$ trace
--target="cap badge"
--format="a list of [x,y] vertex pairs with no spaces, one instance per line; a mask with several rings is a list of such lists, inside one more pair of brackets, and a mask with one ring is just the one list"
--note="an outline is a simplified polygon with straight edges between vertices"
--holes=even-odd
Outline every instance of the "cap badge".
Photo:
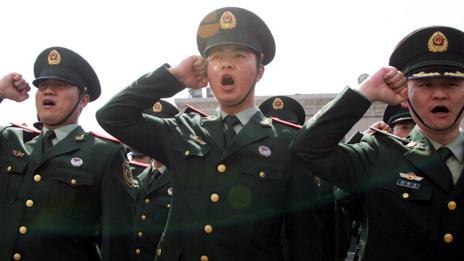
[[61,56],[59,52],[56,50],[54,49],[49,53],[48,58],[48,64],[51,65],[57,65],[61,63]]
[[83,163],[83,160],[81,158],[77,157],[72,157],[70,161],[72,166],[76,167],[80,167]]
[[234,29],[235,28],[237,24],[236,17],[229,11],[225,11],[220,18],[220,28],[224,30],[230,29]]
[[271,149],[268,147],[264,145],[260,145],[262,146],[259,146],[258,150],[261,156],[268,157],[271,155]]
[[284,108],[284,103],[282,99],[280,98],[275,98],[272,104],[274,110],[279,110]]
[[158,113],[162,111],[163,110],[163,106],[162,105],[159,101],[157,102],[153,105],[153,108],[152,108],[154,112]]
[[435,53],[439,52],[443,52],[447,51],[448,47],[448,40],[444,34],[442,32],[438,31],[437,31],[429,38],[428,43],[428,47],[429,51]]

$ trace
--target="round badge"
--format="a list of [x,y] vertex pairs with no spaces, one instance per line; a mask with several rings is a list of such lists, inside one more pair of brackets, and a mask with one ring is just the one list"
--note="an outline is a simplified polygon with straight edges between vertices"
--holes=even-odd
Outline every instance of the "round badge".
[[269,157],[271,155],[271,151],[270,148],[264,145],[260,145],[262,146],[259,146],[258,150],[260,154],[261,155],[265,157]]

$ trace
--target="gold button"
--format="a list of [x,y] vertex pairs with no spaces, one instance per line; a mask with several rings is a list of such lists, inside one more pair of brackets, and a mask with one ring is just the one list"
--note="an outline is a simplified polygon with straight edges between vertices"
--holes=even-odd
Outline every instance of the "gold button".
[[205,225],[204,228],[204,232],[208,234],[212,233],[213,231],[213,227],[210,225]]
[[135,251],[138,256],[141,252],[141,250],[140,249],[136,249],[136,251]]
[[189,150],[185,151],[184,155],[185,153],[185,156],[187,156],[191,153],[188,151]]
[[214,193],[212,194],[211,194],[210,198],[212,202],[218,202],[220,197],[218,194]]
[[27,228],[25,226],[21,226],[20,228],[19,226],[19,233],[23,235],[27,233]]
[[156,255],[159,256],[161,255],[162,251],[161,247],[160,249],[159,247],[156,251]]
[[141,215],[141,220],[146,220],[147,216],[144,214]]
[[449,233],[446,233],[444,236],[444,241],[447,243],[451,243],[453,240],[453,235]]
[[226,168],[227,167],[223,164],[219,164],[217,167],[218,172],[223,173],[225,172]]
[[13,167],[9,166],[7,168],[7,172],[10,172],[12,168]]
[[406,192],[402,194],[402,196],[404,199],[408,199],[410,195],[408,194],[410,193],[406,193]]
[[204,255],[203,254],[200,258],[200,261],[208,261],[209,260],[208,256]]
[[264,171],[260,171],[259,174],[260,177],[263,178],[267,175],[266,174]]
[[41,180],[41,176],[37,174],[36,175],[35,174],[33,178],[35,182],[40,182]]
[[16,261],[22,260],[21,259],[21,255],[19,253],[15,253],[13,256],[13,259]]
[[455,210],[457,206],[456,202],[454,201],[450,201],[449,203],[448,201],[448,206],[449,210]]
[[168,203],[166,206],[167,208],[171,208],[171,204]]
[[77,184],[77,180],[75,179],[71,179],[70,182],[72,185],[76,185]]
[[141,231],[137,233],[138,237],[143,237],[143,231],[142,233]]
[[147,204],[151,203],[150,202],[150,199],[148,198],[147,198],[143,201]]
[[31,207],[32,207],[34,203],[33,200],[27,200],[26,202],[26,206],[30,208]]

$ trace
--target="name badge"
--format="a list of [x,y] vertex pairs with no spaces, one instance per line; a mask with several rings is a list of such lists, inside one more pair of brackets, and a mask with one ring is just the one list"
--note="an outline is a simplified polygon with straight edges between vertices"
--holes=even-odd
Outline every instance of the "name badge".
[[420,187],[420,183],[410,181],[402,179],[398,179],[396,183],[396,185],[408,188],[417,189],[421,188]]

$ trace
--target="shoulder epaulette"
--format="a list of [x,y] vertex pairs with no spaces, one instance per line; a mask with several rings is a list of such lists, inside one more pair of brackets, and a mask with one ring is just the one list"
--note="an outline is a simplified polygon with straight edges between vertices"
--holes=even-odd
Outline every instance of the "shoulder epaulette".
[[277,122],[284,125],[290,126],[290,127],[299,129],[302,128],[302,125],[300,125],[290,122],[283,120],[280,119],[275,117],[271,117],[271,120],[272,118],[273,122]]
[[121,142],[117,139],[113,137],[108,135],[104,135],[91,131],[90,134],[96,137],[107,140],[112,141],[118,143],[119,143]]
[[38,134],[40,134],[40,131],[33,127],[30,127],[24,124],[12,123],[10,123],[12,126],[26,130],[26,131]]
[[145,168],[149,166],[149,164],[136,161],[130,160],[129,161],[130,164]]
[[373,127],[369,127],[370,130],[374,131],[374,134],[378,134],[388,136],[405,143],[409,143],[409,140],[402,138],[398,136],[377,128]]
[[210,115],[206,113],[188,104],[185,104],[186,107],[199,114],[203,117],[207,117]]

